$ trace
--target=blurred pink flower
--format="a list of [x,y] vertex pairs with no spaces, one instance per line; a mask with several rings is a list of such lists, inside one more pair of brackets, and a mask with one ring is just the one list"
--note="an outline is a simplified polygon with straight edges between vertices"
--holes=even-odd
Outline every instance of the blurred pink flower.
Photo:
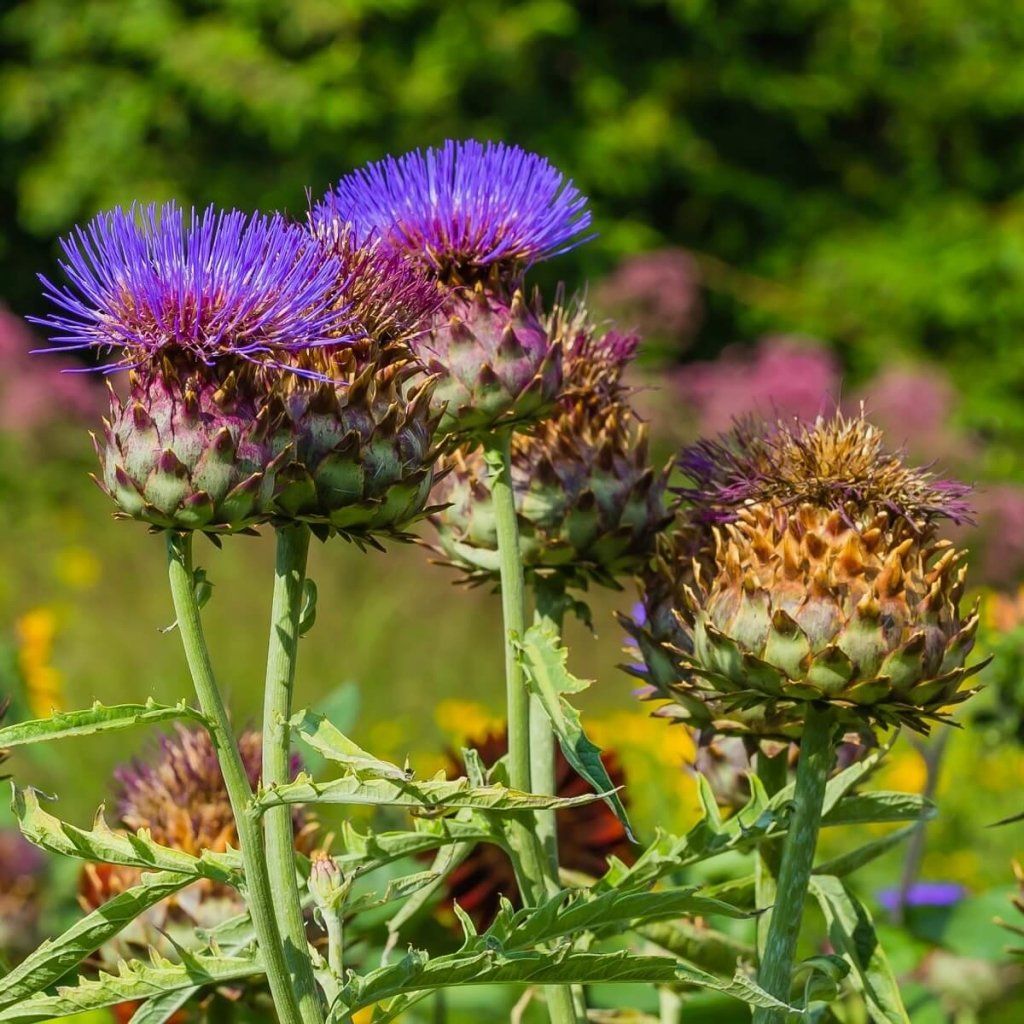
[[60,372],[81,365],[62,356],[30,353],[41,345],[21,320],[9,311],[0,306],[0,431],[29,434],[59,422],[94,419],[101,405],[102,390],[90,375]]
[[858,405],[862,399],[868,417],[883,430],[892,446],[904,446],[909,456],[921,462],[939,461],[946,468],[968,460],[975,454],[968,439],[956,431],[951,422],[957,399],[955,388],[942,368],[926,365],[889,368],[884,371],[864,388],[853,404]]
[[770,336],[760,340],[753,352],[738,346],[729,346],[716,361],[689,364],[674,374],[677,390],[696,414],[698,433],[712,436],[728,429],[736,417],[751,413],[772,418],[793,416],[808,419],[834,408],[839,395],[840,375],[838,364],[829,352],[812,341],[786,336]]
[[700,274],[695,259],[683,249],[668,248],[627,257],[614,272],[599,285],[595,292],[595,305],[612,315],[627,328],[647,337],[662,338],[687,346],[701,324],[703,311]]
[[971,577],[974,583],[996,586],[1015,585],[1024,575],[1024,487],[1009,483],[980,486],[972,496],[977,513],[977,527],[964,530],[964,537],[975,551],[971,561]]

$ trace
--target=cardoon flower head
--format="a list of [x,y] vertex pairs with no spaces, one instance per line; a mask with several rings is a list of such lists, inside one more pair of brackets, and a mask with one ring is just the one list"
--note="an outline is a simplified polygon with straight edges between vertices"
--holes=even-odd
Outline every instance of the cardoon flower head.
[[444,305],[428,332],[411,342],[415,354],[437,381],[434,402],[443,413],[440,428],[478,441],[501,427],[537,420],[551,405],[561,385],[561,348],[546,332],[537,312],[525,299],[521,277],[527,266],[578,245],[591,220],[584,197],[544,158],[501,144],[450,141],[441,147],[375,163],[346,177],[312,212],[313,224],[348,223],[358,240],[377,239],[419,261],[443,291]]
[[965,585],[964,554],[938,535],[940,522],[967,514],[964,487],[935,484],[928,473],[909,468],[882,447],[880,435],[864,421],[836,417],[809,425],[779,426],[773,434],[749,425],[721,444],[699,446],[683,459],[696,484],[684,492],[693,504],[677,537],[667,539],[644,585],[645,621],[630,628],[644,655],[651,695],[672,699],[679,707],[672,713],[714,732],[785,738],[799,735],[807,702],[827,702],[845,727],[902,723],[922,731],[972,694],[961,685],[983,666],[964,666],[979,624],[976,608],[964,617],[959,608]]
[[45,295],[58,311],[35,321],[51,331],[56,349],[91,349],[112,358],[106,369],[147,367],[162,362],[189,368],[239,360],[270,366],[286,366],[289,356],[308,348],[336,343],[346,329],[346,312],[332,303],[336,278],[335,266],[305,230],[279,216],[247,215],[238,211],[185,211],[174,202],[105,212],[61,240],[61,267],[69,283],[60,286],[41,276]]
[[[117,826],[134,833],[145,828],[157,844],[198,856],[205,851],[219,852],[238,847],[238,837],[227,791],[210,734],[204,729],[178,726],[173,734],[162,737],[155,753],[119,767],[114,776],[117,788]],[[177,955],[167,936],[186,949],[196,947],[196,928],[209,928],[243,911],[244,904],[236,891],[228,887],[205,880],[192,885],[138,917],[120,936],[99,951],[99,959],[108,964],[151,945],[172,958]],[[119,865],[87,864],[79,880],[79,899],[87,909],[93,909],[138,882],[141,871]],[[237,740],[250,785],[257,787],[261,776],[262,736],[254,730],[245,730]],[[309,851],[316,826],[298,809],[294,816],[297,848]],[[293,763],[293,775],[299,772],[298,760]]]
[[69,283],[61,288],[44,279],[45,292],[58,311],[43,320],[61,349],[90,349],[109,359],[105,369],[130,368],[128,394],[110,393],[111,413],[97,447],[103,468],[101,485],[117,504],[120,515],[140,519],[157,528],[223,533],[244,530],[265,518],[259,500],[272,459],[261,437],[268,423],[263,397],[293,375],[322,376],[303,354],[346,346],[350,330],[347,311],[337,300],[337,261],[307,231],[280,218],[221,211],[185,212],[174,203],[105,212],[64,240],[62,266]]
[[[558,576],[563,583],[584,587],[588,579],[617,587],[616,578],[633,573],[653,552],[655,534],[671,520],[665,500],[669,466],[659,471],[649,464],[647,429],[630,407],[623,373],[636,352],[639,338],[612,330],[602,333],[590,322],[583,308],[558,306],[548,322],[549,333],[564,350],[563,390],[553,412],[529,433],[515,434],[512,440],[512,479],[524,562],[530,572]],[[483,458],[479,452],[457,452],[448,460],[452,471],[434,492],[438,501],[450,504],[434,518],[442,550],[451,563],[475,578],[493,576],[497,565],[497,539]]]
[[449,140],[440,148],[413,151],[397,159],[389,157],[358,170],[343,178],[314,211],[314,220],[350,222],[359,238],[378,237],[422,260],[438,278],[449,283],[465,284],[496,273],[505,278],[536,262],[563,253],[583,241],[591,220],[586,198],[545,158],[502,143]]

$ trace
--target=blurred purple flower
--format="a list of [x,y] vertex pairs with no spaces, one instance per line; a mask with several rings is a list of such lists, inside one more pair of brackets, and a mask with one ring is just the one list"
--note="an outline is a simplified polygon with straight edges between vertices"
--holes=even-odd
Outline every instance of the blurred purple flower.
[[612,274],[604,280],[595,292],[595,304],[642,335],[650,337],[666,337],[683,345],[687,345],[699,328],[703,317],[700,271],[694,258],[683,249],[668,248],[627,257]]
[[201,214],[172,204],[118,208],[101,214],[60,241],[65,258],[59,263],[69,283],[60,287],[41,276],[46,296],[58,311],[32,320],[50,330],[56,351],[86,349],[115,354],[111,367],[134,367],[163,355],[185,355],[206,366],[228,356],[280,367],[291,353],[344,341],[347,310],[336,303],[337,261],[307,230],[282,218],[208,208]]
[[47,867],[47,859],[41,851],[26,840],[15,828],[0,829],[0,952],[16,957],[28,951],[36,944],[40,910],[40,880]]
[[561,172],[542,157],[503,143],[447,140],[442,147],[410,152],[396,159],[390,156],[359,169],[344,177],[312,211],[313,224],[329,220],[351,223],[359,242],[378,236],[424,260],[441,276],[453,272],[462,277],[495,266],[509,270],[555,256],[581,243],[592,219],[585,198]]
[[736,418],[757,414],[770,419],[795,417],[810,420],[835,408],[839,393],[839,366],[829,352],[809,341],[785,336],[771,336],[759,341],[754,352],[734,347],[727,348],[716,361],[694,363],[680,369],[674,377],[679,393],[696,413],[698,432],[706,436],[717,435],[728,430]]
[[[948,882],[917,882],[910,887],[906,895],[905,905],[909,907],[951,907],[966,897],[966,889],[960,884]],[[882,889],[877,895],[878,904],[890,913],[897,913],[902,903],[901,892],[897,887]]]
[[32,357],[36,340],[19,317],[0,307],[0,430],[29,435],[60,421],[93,419],[101,404],[102,390],[92,381],[76,373],[57,373],[53,371],[78,369],[81,365],[58,356]]

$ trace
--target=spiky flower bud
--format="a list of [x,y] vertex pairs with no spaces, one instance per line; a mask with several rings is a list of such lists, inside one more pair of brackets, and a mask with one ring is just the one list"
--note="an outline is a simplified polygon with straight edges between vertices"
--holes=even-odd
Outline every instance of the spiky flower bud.
[[350,887],[335,859],[322,849],[312,852],[310,870],[307,884],[315,905],[322,914],[333,913],[344,899]]
[[[635,353],[638,338],[613,331],[599,333],[582,312],[557,307],[547,329],[566,348],[564,390],[553,415],[538,424],[532,432],[513,436],[511,466],[523,561],[529,571],[557,575],[564,584],[584,585],[591,579],[614,587],[618,578],[635,572],[651,555],[656,534],[670,521],[666,499],[668,467],[657,471],[649,463],[647,429],[630,408],[622,374]],[[434,492],[436,501],[449,505],[434,517],[443,554],[471,577],[492,576],[497,566],[497,536],[483,455],[478,452],[456,453],[447,461],[451,471]]]
[[544,158],[501,144],[449,141],[442,147],[374,163],[342,179],[314,211],[314,222],[333,219],[352,223],[357,236],[378,238],[420,260],[445,294],[445,304],[429,330],[411,343],[417,356],[438,381],[434,402],[442,409],[441,430],[477,438],[501,427],[536,420],[552,405],[561,385],[561,348],[547,334],[537,312],[524,299],[521,274],[529,265],[578,245],[591,220],[584,197]]
[[[723,444],[705,444],[684,454],[682,463],[695,482],[685,493],[693,503],[690,532],[665,545],[660,565],[647,586],[648,623],[632,623],[654,692],[677,702],[677,715],[714,731],[785,737],[798,735],[807,702],[827,702],[844,725],[903,723],[922,732],[971,694],[962,684],[982,666],[965,666],[978,625],[977,611],[960,614],[965,574],[964,555],[937,534],[941,520],[966,516],[965,489],[905,466],[899,456],[885,452],[880,433],[863,419],[838,416],[809,425],[784,423],[761,435],[744,428]],[[657,605],[667,605],[675,623]]]
[[67,286],[60,287],[43,279],[45,293],[59,311],[38,322],[52,330],[57,349],[88,349],[113,358],[107,369],[127,368],[135,371],[124,398],[111,389],[111,415],[98,448],[103,467],[102,484],[123,514],[161,528],[229,532],[249,528],[263,517],[257,500],[270,457],[257,436],[261,424],[259,402],[271,378],[287,372],[299,353],[347,341],[348,313],[335,299],[337,272],[335,259],[308,232],[283,220],[208,209],[201,215],[169,204],[106,212],[62,241]]
[[358,335],[350,344],[308,349],[296,355],[290,365],[297,373],[274,391],[264,405],[265,421],[258,434],[268,447],[274,472],[268,476],[261,496],[262,508],[273,520],[301,520],[321,531],[334,531],[350,538],[372,542],[378,534],[398,535],[425,512],[438,455],[434,442],[439,412],[432,405],[434,382],[410,353],[409,343],[423,331],[442,300],[437,289],[408,258],[373,241],[356,245],[350,225],[321,221],[314,225],[315,233],[337,259],[336,303],[345,310]]

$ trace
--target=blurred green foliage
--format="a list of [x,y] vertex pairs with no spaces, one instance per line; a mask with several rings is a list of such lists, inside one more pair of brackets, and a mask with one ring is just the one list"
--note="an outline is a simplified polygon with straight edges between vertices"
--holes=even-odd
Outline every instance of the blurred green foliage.
[[670,242],[699,252],[713,293],[701,355],[763,330],[812,333],[837,347],[854,382],[901,354],[944,361],[964,391],[963,424],[992,439],[986,473],[1013,474],[1024,433],[1024,359],[1019,342],[1024,319],[1024,151],[1017,143],[1024,118],[1024,24],[1019,3],[991,0],[351,0],[14,0],[0,17],[0,272],[5,298],[22,313],[39,305],[33,273],[53,261],[53,237],[97,209],[118,202],[166,197],[303,211],[305,186],[318,193],[349,168],[369,158],[453,136],[501,137],[543,151],[594,196],[600,240],[554,268],[570,278],[607,269],[626,253]]

